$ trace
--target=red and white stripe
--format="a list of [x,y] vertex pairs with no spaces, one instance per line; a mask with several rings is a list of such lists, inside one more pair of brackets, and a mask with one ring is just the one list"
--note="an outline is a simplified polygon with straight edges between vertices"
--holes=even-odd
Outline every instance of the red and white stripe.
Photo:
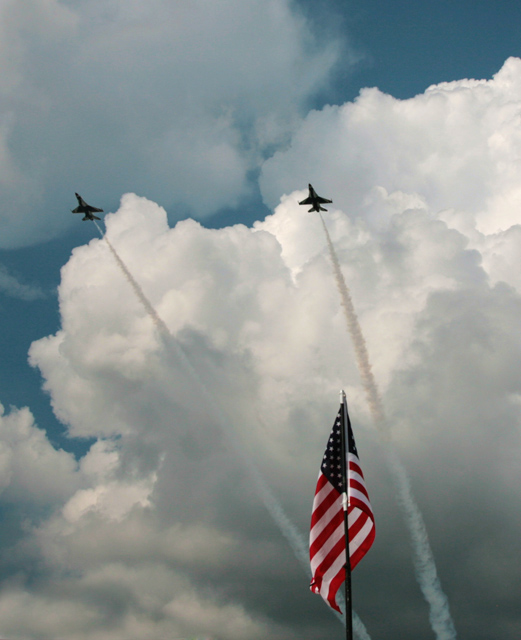
[[[333,609],[340,611],[335,598],[338,590],[345,579],[346,550],[342,496],[321,471],[319,475],[313,505],[310,536],[310,557],[313,579],[310,587],[314,593],[320,594]],[[372,545],[375,535],[374,518],[358,457],[352,453],[348,453],[348,528],[350,561],[351,569],[355,567]]]

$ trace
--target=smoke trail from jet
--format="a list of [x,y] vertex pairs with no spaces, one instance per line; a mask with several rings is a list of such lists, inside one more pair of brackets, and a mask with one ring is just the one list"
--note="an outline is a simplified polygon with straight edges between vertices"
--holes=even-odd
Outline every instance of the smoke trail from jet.
[[103,233],[102,236],[110,250],[118,265],[124,274],[139,300],[142,304],[149,315],[152,319],[160,334],[164,337],[172,337],[166,325],[157,313],[152,305],[146,297],[138,284],[135,280],[122,260],[117,253],[112,245]]
[[357,362],[362,382],[373,419],[380,430],[384,429],[385,421],[382,403],[372,371],[366,345],[350,294],[341,270],[340,264],[322,215],[320,212],[320,217],[326,237],[337,285],[341,298],[341,303],[344,309],[346,319],[349,332],[352,338]]
[[[191,364],[178,342],[173,337],[165,323],[160,317],[106,236],[97,224],[96,225],[120,268],[140,301],[153,321],[165,345],[169,349],[174,348],[176,356],[180,358],[185,368],[203,396],[213,415],[217,414],[220,427],[228,436],[232,447],[238,459],[244,459],[244,451],[239,448],[235,434],[230,432],[231,421],[216,402]],[[285,513],[283,509],[271,492],[251,460],[247,460],[246,463],[258,491],[267,509],[290,544],[297,558],[309,570],[309,556],[307,546],[297,530]]]
[[[169,350],[174,349],[174,355],[181,360],[185,368],[203,396],[209,409],[217,419],[222,430],[227,436],[236,458],[243,461],[250,474],[257,491],[266,509],[288,542],[296,558],[302,565],[309,578],[311,574],[308,543],[286,514],[282,506],[273,494],[261,475],[250,456],[240,447],[230,419],[226,415],[224,411],[215,400],[193,367],[178,341],[174,339],[167,326],[156,311],[98,224],[94,221],[102,239],[105,241],[118,265],[141,303],[153,321],[163,341],[164,346]],[[360,640],[371,640],[366,628],[357,614],[353,610],[353,629]]]
[[455,640],[457,636],[453,621],[451,617],[447,598],[442,589],[437,573],[435,563],[424,520],[419,508],[413,496],[409,478],[402,463],[393,449],[389,448],[387,452],[387,461],[398,490],[398,499],[413,541],[413,559],[418,582],[425,599],[430,606],[429,617],[431,627],[439,640]]
[[431,626],[438,640],[456,640],[456,631],[451,617],[447,598],[441,587],[437,574],[436,567],[425,524],[419,508],[413,496],[407,472],[391,445],[390,431],[386,422],[382,403],[372,371],[365,342],[349,291],[342,273],[339,261],[322,214],[319,214],[326,237],[335,276],[348,327],[354,346],[355,354],[362,382],[373,420],[386,445],[387,461],[397,491],[398,503],[402,510],[411,537],[414,567],[417,581],[430,610],[429,617]]

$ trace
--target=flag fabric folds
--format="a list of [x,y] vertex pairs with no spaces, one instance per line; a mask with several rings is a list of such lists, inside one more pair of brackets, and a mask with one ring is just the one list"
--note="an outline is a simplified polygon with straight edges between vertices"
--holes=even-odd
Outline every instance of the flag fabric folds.
[[335,595],[346,577],[346,545],[342,494],[344,493],[342,466],[342,429],[346,437],[346,468],[349,551],[351,570],[355,567],[372,545],[375,535],[374,518],[361,467],[346,407],[342,402],[329,439],[320,470],[313,505],[310,535],[310,557],[312,573],[311,590],[322,597],[332,608],[340,612]]

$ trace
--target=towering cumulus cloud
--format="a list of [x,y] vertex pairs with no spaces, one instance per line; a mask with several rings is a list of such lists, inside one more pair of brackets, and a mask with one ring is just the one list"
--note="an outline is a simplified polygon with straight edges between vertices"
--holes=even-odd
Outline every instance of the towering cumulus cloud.
[[452,640],[456,635],[446,596],[441,588],[423,517],[419,508],[415,501],[406,472],[391,443],[389,430],[384,413],[376,382],[373,376],[365,341],[352,301],[350,293],[342,273],[341,267],[322,215],[319,213],[325,234],[333,266],[333,271],[339,292],[341,303],[345,313],[348,330],[351,336],[362,383],[374,423],[384,439],[384,446],[387,450],[388,465],[395,484],[398,504],[402,509],[411,539],[417,580],[430,609],[429,617],[433,631],[440,640]]
[[[424,94],[408,101],[398,101],[375,90],[364,90],[355,104],[329,108],[308,116],[295,136],[290,150],[276,155],[264,167],[264,192],[267,200],[281,182],[300,184],[309,178],[327,193],[337,194],[335,201],[358,224],[362,218],[369,236],[386,238],[372,266],[372,278],[385,263],[402,270],[403,303],[412,311],[416,305],[403,297],[415,279],[418,291],[414,297],[420,304],[405,322],[400,340],[411,341],[403,354],[420,361],[424,353],[415,331],[421,324],[420,318],[435,300],[441,301],[444,294],[461,288],[475,293],[483,285],[496,296],[500,278],[517,287],[517,277],[511,268],[516,263],[504,251],[518,234],[520,169],[518,160],[521,149],[519,131],[521,61],[510,58],[492,81],[462,81],[430,87]],[[431,605],[431,621],[438,637],[451,638],[455,635],[443,594],[440,590],[420,512],[411,500],[411,491],[403,467],[396,460],[390,467],[396,480],[399,500],[409,514],[407,520],[414,533],[416,564],[422,589]],[[422,219],[427,220],[437,244],[428,249],[424,240],[411,253],[417,254],[413,260],[396,241],[394,226],[400,225],[400,217],[410,227],[407,243],[411,248]],[[445,361],[454,368],[443,373],[448,380],[456,367],[460,376],[467,359],[457,351],[446,355],[440,342],[440,366]],[[459,308],[464,302],[452,293],[454,312],[445,319],[444,335],[457,323],[460,336],[465,335],[465,322],[458,322]],[[483,403],[482,397],[470,403],[465,392],[460,399],[459,411],[475,416],[476,406]],[[414,362],[405,362],[405,370],[412,369],[413,373],[395,375],[391,389],[395,392],[397,379],[417,384]],[[381,421],[378,398],[368,391],[372,413],[377,423]],[[357,359],[366,352],[359,336],[353,334]],[[463,343],[471,350],[476,336],[471,332]],[[362,381],[367,390],[367,367],[361,366]],[[453,251],[457,245],[468,250],[456,258]],[[389,278],[387,273],[372,282],[377,286]],[[362,302],[375,293],[367,290],[360,293]],[[404,388],[401,398],[407,405],[410,399]],[[450,427],[459,431],[462,418]],[[474,377],[470,369],[463,378]],[[364,277],[359,273],[352,276],[356,280]],[[417,431],[424,418],[418,417]],[[419,546],[428,552],[429,562]],[[454,385],[451,394],[463,385]],[[448,455],[451,460],[455,453],[449,449]],[[416,315],[416,326],[409,325]]]
[[521,371],[521,278],[521,235],[517,223],[521,141],[517,131],[521,100],[521,61],[510,60],[491,81],[460,81],[435,87],[405,103],[368,89],[353,103],[312,113],[299,124],[289,146],[263,166],[262,189],[274,212],[251,229],[240,225],[212,231],[189,219],[169,227],[165,210],[150,200],[126,193],[117,212],[106,216],[108,240],[183,352],[207,391],[224,408],[236,442],[225,436],[221,417],[213,410],[175,352],[165,348],[155,323],[130,286],[104,240],[97,237],[75,250],[60,274],[60,329],[32,344],[29,359],[41,374],[54,411],[73,437],[93,443],[81,460],[55,448],[26,409],[5,409],[0,417],[0,484],[4,535],[0,536],[0,638],[98,640],[182,638],[316,640],[340,633],[338,622],[313,595],[292,550],[264,506],[241,456],[251,459],[290,519],[302,531],[307,529],[319,460],[337,407],[339,388],[345,388],[377,526],[376,543],[353,575],[354,602],[371,638],[396,637],[412,640],[431,634],[427,608],[415,581],[407,533],[398,509],[385,455],[376,437],[333,277],[320,219],[297,205],[308,181],[335,201],[324,217],[360,322],[394,442],[426,524],[439,575],[460,637],[518,639],[521,622],[517,605],[519,572],[512,558],[520,555]]

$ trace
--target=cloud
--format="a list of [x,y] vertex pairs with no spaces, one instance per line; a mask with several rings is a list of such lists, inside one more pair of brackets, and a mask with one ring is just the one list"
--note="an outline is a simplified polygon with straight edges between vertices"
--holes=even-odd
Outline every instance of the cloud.
[[[14,409],[6,414],[3,406],[0,405],[0,484],[3,502],[16,504],[25,503],[44,506],[68,496],[77,481],[75,477],[76,465],[73,456],[63,451],[55,449],[47,440],[45,432],[34,424],[33,416],[27,408],[18,410]],[[48,473],[51,468],[53,473]]]
[[309,114],[293,137],[290,150],[278,152],[264,164],[261,184],[266,202],[271,206],[277,202],[280,193],[299,188],[310,180],[319,191],[335,193],[335,204],[351,216],[367,215],[369,207],[366,200],[374,187],[382,187],[389,193],[402,192],[419,195],[435,213],[444,209],[457,211],[460,222],[487,234],[505,230],[517,223],[519,207],[519,129],[518,106],[521,99],[520,59],[510,58],[492,80],[461,80],[429,87],[424,93],[408,100],[398,100],[375,89],[363,89],[354,103],[328,107]]
[[[308,176],[298,177],[310,165],[316,190],[335,201],[324,216],[358,315],[394,438],[426,522],[441,581],[458,633],[485,640],[498,624],[505,640],[515,640],[520,622],[513,603],[519,575],[510,559],[519,553],[519,472],[521,420],[519,234],[511,188],[499,167],[516,154],[515,135],[499,154],[485,143],[512,126],[514,107],[506,105],[506,93],[521,77],[521,62],[510,59],[493,80],[442,84],[403,104],[376,91],[364,92],[355,103],[312,113],[304,119],[289,148],[266,163],[262,183],[267,201],[288,186],[269,217],[253,225],[211,230],[190,219],[169,227],[166,211],[150,200],[127,193],[116,213],[106,216],[107,237],[170,332],[162,335],[101,238],[76,249],[62,270],[59,291],[61,328],[31,345],[30,362],[40,370],[54,410],[74,437],[94,437],[95,443],[79,462],[53,448],[25,410],[12,410],[1,431],[0,472],[11,535],[3,538],[0,632],[4,637],[155,638],[208,634],[217,638],[264,637],[317,639],[339,631],[338,622],[307,589],[307,579],[280,530],[266,510],[247,466],[251,459],[300,531],[307,529],[318,465],[337,409],[338,389],[346,388],[358,446],[376,517],[377,535],[374,547],[353,574],[357,608],[372,638],[391,634],[408,640],[427,633],[428,619],[414,576],[408,540],[366,404],[319,220],[297,204]],[[39,451],[31,480],[21,475],[34,451]],[[472,148],[489,149],[484,155],[459,153],[473,137]]]
[[32,301],[44,298],[46,294],[38,287],[21,283],[13,274],[9,273],[8,269],[0,264],[0,290],[5,295],[27,301]]
[[68,215],[74,190],[107,209],[122,192],[133,189],[168,204],[202,217],[239,203],[250,195],[249,171],[256,170],[268,151],[285,141],[310,97],[325,84],[340,52],[339,44],[331,39],[319,42],[295,5],[285,0],[214,3],[207,0],[183,8],[163,0],[101,3],[97,0],[71,4],[45,0],[32,0],[24,5],[8,0],[1,6],[2,29],[0,94],[4,105],[0,115],[0,158],[3,219],[1,241],[4,247],[19,246],[54,236],[73,223]]
[[[35,595],[13,590],[0,605],[4,628],[27,637],[56,637],[73,639],[102,637],[115,640],[123,636],[132,640],[148,637],[160,638],[169,637],[177,638],[192,637],[194,632],[200,635],[212,632],[212,638],[228,638],[236,640],[246,637],[260,639],[268,633],[281,640],[285,637],[296,638],[290,633],[286,635],[252,620],[241,607],[227,604],[215,603],[210,599],[198,596],[192,592],[186,581],[179,579],[167,569],[158,566],[136,570],[129,569],[121,565],[108,566],[100,570],[88,572],[79,583],[73,584],[69,581],[61,582],[49,591]],[[180,594],[169,601],[168,595],[173,589]],[[58,627],[65,635],[54,636]],[[145,597],[139,587],[147,587]]]

